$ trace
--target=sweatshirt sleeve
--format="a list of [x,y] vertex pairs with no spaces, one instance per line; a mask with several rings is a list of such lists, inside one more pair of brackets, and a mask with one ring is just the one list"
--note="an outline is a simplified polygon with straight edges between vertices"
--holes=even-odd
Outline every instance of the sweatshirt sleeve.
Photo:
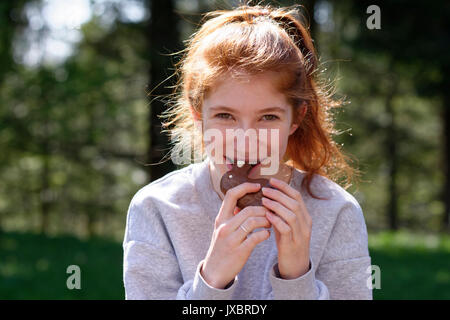
[[340,211],[338,215],[320,263],[318,267],[316,275],[328,288],[330,299],[343,300],[372,300],[371,261],[368,248],[368,239],[367,230],[362,210],[359,204],[355,201],[346,204]]
[[362,211],[359,205],[355,202],[346,204],[341,210],[338,215],[330,236],[322,259],[318,267],[310,260],[310,270],[299,278],[286,280],[280,277],[277,263],[273,267],[270,274],[270,279],[273,291],[274,299],[279,300],[316,300],[339,299],[372,300],[372,292],[367,283],[372,274],[369,270],[371,261],[368,250],[368,240],[366,227]]
[[123,277],[125,292],[125,299],[142,300],[148,300],[152,299],[159,300],[212,300],[216,299],[225,300],[230,299],[237,285],[237,277],[224,289],[219,289],[209,286],[199,272],[204,260],[199,262],[193,279],[184,280],[175,254],[161,216],[151,201],[141,199],[142,194],[138,193],[131,202],[128,212],[123,247],[124,252],[123,261]]
[[270,275],[270,280],[272,287],[274,300],[329,300],[329,294],[328,289],[323,282],[315,278],[314,271],[315,267],[312,261],[310,259],[310,270],[303,275],[295,279],[284,279],[279,276],[278,263],[275,264],[272,269]]

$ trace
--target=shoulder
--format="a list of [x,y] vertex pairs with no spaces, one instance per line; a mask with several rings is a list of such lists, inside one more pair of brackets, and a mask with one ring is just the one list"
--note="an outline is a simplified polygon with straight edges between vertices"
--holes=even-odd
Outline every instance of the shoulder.
[[194,184],[193,169],[199,164],[189,164],[191,165],[173,171],[158,179],[140,188],[134,195],[131,200],[129,208],[129,213],[138,212],[160,212],[165,211],[167,207],[176,205],[179,206],[185,201],[189,201],[192,196],[192,192],[194,188]]
[[341,250],[345,251],[347,245],[353,250],[355,246],[360,248],[360,252],[364,252],[368,240],[367,229],[363,212],[361,206],[354,196],[338,184],[331,180],[323,176],[317,175],[315,186],[317,190],[321,190],[323,194],[328,194],[328,200],[319,200],[322,214],[327,214],[326,225],[334,242],[341,243]]
[[125,241],[132,239],[149,242],[160,242],[165,236],[165,224],[163,216],[165,212],[172,211],[171,208],[181,206],[184,200],[189,198],[192,190],[194,181],[192,175],[193,163],[189,166],[173,171],[141,188],[135,193],[130,202],[128,209],[126,223]]
[[145,206],[151,203],[155,204],[158,203],[168,203],[182,201],[184,197],[188,197],[190,191],[194,188],[194,184],[192,172],[195,164],[192,164],[183,168],[175,170],[156,180],[144,186],[136,192],[131,201],[130,206]]
[[358,210],[362,210],[359,204],[354,195],[353,195],[341,186],[328,178],[321,175],[315,174],[313,179],[312,186],[313,191],[317,190],[319,194],[327,198],[330,204],[351,207]]
[[[313,210],[320,212],[320,218],[326,218],[326,220],[335,222],[339,216],[343,216],[347,219],[353,220],[355,223],[364,224],[364,218],[362,209],[358,201],[351,193],[335,182],[324,176],[316,174],[314,174],[310,185],[312,193],[317,196],[326,199],[314,199],[306,190],[306,188],[301,188],[301,194],[305,203]],[[300,177],[297,181],[299,187],[305,175],[304,171],[296,170]]]

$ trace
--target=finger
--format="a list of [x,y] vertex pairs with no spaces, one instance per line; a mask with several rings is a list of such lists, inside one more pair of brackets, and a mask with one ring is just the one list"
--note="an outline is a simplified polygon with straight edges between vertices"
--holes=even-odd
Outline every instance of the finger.
[[287,208],[292,211],[298,210],[298,204],[297,200],[293,199],[277,189],[264,187],[263,189],[262,187],[262,192],[264,196],[276,201],[277,201]]
[[[240,225],[238,227],[231,235],[233,244],[234,243],[242,243],[255,229],[260,228],[270,228],[271,224],[268,219],[264,216],[265,217],[251,217],[247,219]],[[240,226],[242,226],[248,231],[246,231]]]
[[256,246],[258,244],[265,240],[267,240],[270,236],[270,231],[268,230],[263,230],[255,232],[254,232],[249,235],[242,243],[239,248],[244,252],[244,254],[248,256],[253,250]]
[[[279,217],[277,218],[282,218],[283,222],[289,226],[292,231],[293,231],[295,235],[300,233],[300,226],[298,218],[296,214],[285,207],[278,202],[276,201],[271,200],[267,198],[263,197],[262,200],[263,205],[268,209],[274,212]],[[267,216],[270,216],[270,212],[269,215]]]
[[265,217],[268,210],[268,209],[262,206],[248,206],[241,210],[239,214],[234,216],[230,221],[229,219],[229,226],[231,230],[236,230],[240,225],[244,223],[245,220],[251,217]]
[[292,230],[289,226],[285,221],[275,214],[269,212],[267,215],[268,220],[270,221],[272,225],[280,234],[283,240],[284,239],[292,239]]
[[[283,204],[297,215],[302,223],[302,224],[306,224],[310,219],[309,215],[300,192],[289,185],[285,182],[281,180],[274,178],[270,178],[270,184],[281,191],[290,198],[295,200],[295,202],[290,201],[289,203],[282,202]],[[263,193],[264,195],[264,190]]]
[[303,204],[303,199],[300,192],[292,187],[290,185],[283,181],[275,178],[270,178],[270,185],[280,190],[286,194],[288,196],[298,201]]
[[261,188],[261,185],[247,182],[245,182],[233,188],[229,189],[226,193],[220,209],[219,213],[216,218],[216,227],[217,227],[224,222],[228,220],[234,216],[234,210],[236,206],[238,200],[246,194],[256,192]]

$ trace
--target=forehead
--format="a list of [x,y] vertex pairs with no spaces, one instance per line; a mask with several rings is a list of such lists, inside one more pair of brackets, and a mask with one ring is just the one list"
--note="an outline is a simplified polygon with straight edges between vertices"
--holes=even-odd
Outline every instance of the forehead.
[[219,106],[231,108],[237,111],[243,110],[276,107],[286,110],[288,107],[287,101],[284,94],[277,90],[276,85],[277,75],[271,71],[257,75],[237,78],[226,75],[220,78],[207,94],[204,100],[204,108],[211,108],[215,109]]

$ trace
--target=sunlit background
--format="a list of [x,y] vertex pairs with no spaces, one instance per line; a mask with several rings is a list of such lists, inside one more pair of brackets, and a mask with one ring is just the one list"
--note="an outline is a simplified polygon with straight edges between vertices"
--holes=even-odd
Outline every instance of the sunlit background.
[[[203,12],[234,7],[241,1],[173,0],[160,1],[140,0],[7,0],[0,3],[0,299],[123,299],[122,268],[122,246],[127,209],[132,196],[143,186],[177,168],[170,160],[159,164],[170,150],[166,136],[160,133],[158,116],[167,106],[167,99],[160,98],[173,92],[169,87],[177,81],[172,75],[184,42],[197,28]],[[335,114],[336,128],[341,132],[335,138],[363,174],[348,190],[361,203],[367,224],[372,263],[381,269],[381,289],[374,289],[375,299],[450,299],[450,243],[449,230],[450,194],[449,146],[450,136],[449,24],[450,8],[447,2],[394,1],[378,3],[381,13],[381,30],[368,30],[366,23],[368,6],[377,3],[369,1],[311,1],[263,1],[276,5],[302,4],[311,26],[311,33],[320,56],[321,76],[336,86],[336,98],[345,98],[348,103]],[[66,267],[75,264],[82,269],[82,290],[69,290],[66,286]]]

